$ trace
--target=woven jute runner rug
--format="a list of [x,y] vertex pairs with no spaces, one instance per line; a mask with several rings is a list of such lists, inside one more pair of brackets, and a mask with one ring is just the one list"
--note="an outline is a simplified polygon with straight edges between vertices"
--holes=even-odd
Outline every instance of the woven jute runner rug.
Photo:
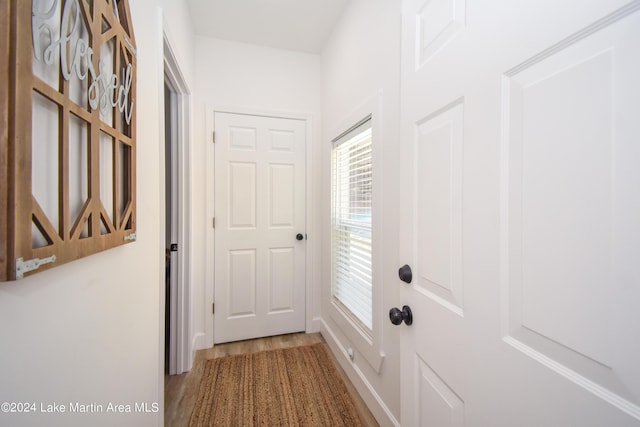
[[364,425],[344,384],[332,362],[324,342],[313,345],[266,351],[207,360],[205,366],[196,403],[190,419],[190,426],[347,426],[351,427]]

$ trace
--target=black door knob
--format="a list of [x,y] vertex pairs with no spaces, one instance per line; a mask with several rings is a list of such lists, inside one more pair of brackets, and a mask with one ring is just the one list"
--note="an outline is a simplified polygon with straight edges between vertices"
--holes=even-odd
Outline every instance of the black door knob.
[[405,265],[401,267],[400,267],[398,272],[400,280],[409,284],[412,280],[412,271],[410,266],[409,265]]
[[404,321],[406,325],[411,325],[413,320],[411,311],[410,306],[404,305],[402,310],[395,307],[389,310],[389,317],[392,324],[396,325],[400,325]]
[[303,240],[304,237],[303,234],[299,233],[296,235],[296,239],[299,241]]

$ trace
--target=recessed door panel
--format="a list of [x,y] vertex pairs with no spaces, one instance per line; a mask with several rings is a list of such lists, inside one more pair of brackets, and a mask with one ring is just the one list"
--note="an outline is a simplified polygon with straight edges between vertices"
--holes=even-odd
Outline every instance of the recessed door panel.
[[427,0],[419,11],[416,18],[417,22],[417,44],[418,48],[416,66],[422,66],[459,32],[464,29],[465,21],[465,16],[466,0]]
[[[611,316],[614,308],[608,284],[611,276],[612,200],[612,171],[613,161],[611,52],[605,52],[523,89],[522,166],[522,285],[523,293],[522,322],[524,326],[606,364],[610,359]],[[582,310],[571,310],[571,306],[580,306]]]
[[232,150],[255,151],[257,142],[257,129],[250,127],[245,127],[233,126],[228,129],[229,135],[229,149]]
[[251,163],[229,162],[229,198],[228,202],[229,216],[229,228],[256,228],[257,211],[256,176],[257,172],[255,163]]
[[295,166],[292,164],[270,164],[269,179],[270,227],[283,227],[292,228],[294,223],[295,213],[295,187],[294,183],[295,173]]
[[417,419],[420,426],[432,426],[443,427],[447,426],[456,427],[462,427],[464,424],[464,402],[450,387],[443,379],[439,377],[421,357],[417,356],[416,361],[417,395],[419,404],[416,409],[418,413]]
[[241,316],[256,316],[256,256],[257,254],[255,249],[247,250],[234,250],[229,252],[229,287],[230,291],[229,295],[228,314],[230,318]]
[[270,151],[293,152],[295,149],[295,133],[289,130],[281,130],[269,129],[270,143]]
[[416,229],[419,237],[417,243],[418,270],[419,280],[417,284],[429,297],[457,313],[462,315],[462,258],[461,221],[462,179],[463,105],[459,102],[428,117],[417,125],[416,132],[417,144],[416,148],[417,156],[415,184],[417,195]]
[[295,254],[293,246],[288,248],[271,248],[269,251],[269,313],[283,312],[293,310],[294,306],[295,278]]

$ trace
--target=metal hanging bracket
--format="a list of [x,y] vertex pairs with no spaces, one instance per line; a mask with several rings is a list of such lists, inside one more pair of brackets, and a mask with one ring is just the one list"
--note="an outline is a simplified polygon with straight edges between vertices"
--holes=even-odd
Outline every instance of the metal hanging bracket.
[[36,258],[26,261],[21,257],[16,260],[16,279],[22,279],[24,276],[24,274],[38,269],[42,265],[52,263],[56,261],[56,255],[51,255],[50,257],[39,259],[41,258]]
[[125,235],[123,238],[124,241],[136,241],[137,239],[137,233],[135,232],[128,235]]

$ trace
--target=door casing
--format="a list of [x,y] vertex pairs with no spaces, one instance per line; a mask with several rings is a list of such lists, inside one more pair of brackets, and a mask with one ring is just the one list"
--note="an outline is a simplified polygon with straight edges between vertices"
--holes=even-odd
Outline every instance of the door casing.
[[[190,371],[192,364],[192,346],[190,341],[191,295],[191,226],[190,214],[191,198],[191,169],[190,146],[191,142],[190,127],[191,120],[190,115],[190,91],[166,33],[164,33],[163,43],[165,81],[172,93],[171,116],[175,118],[172,131],[176,141],[172,141],[177,157],[174,162],[177,166],[175,181],[178,193],[173,195],[177,203],[177,241],[178,245],[177,260],[177,283],[172,286],[176,292],[171,296],[175,310],[175,317],[172,313],[170,329],[175,332],[170,345],[176,360],[170,360],[170,374],[178,374]],[[164,140],[162,140],[161,165],[162,176],[160,181],[162,206],[165,206],[165,159]],[[165,241],[165,210],[160,213],[161,234],[163,245]],[[162,256],[161,290],[165,288],[164,259],[164,249]],[[161,328],[164,332],[164,323]],[[164,298],[162,307],[164,311]]]

